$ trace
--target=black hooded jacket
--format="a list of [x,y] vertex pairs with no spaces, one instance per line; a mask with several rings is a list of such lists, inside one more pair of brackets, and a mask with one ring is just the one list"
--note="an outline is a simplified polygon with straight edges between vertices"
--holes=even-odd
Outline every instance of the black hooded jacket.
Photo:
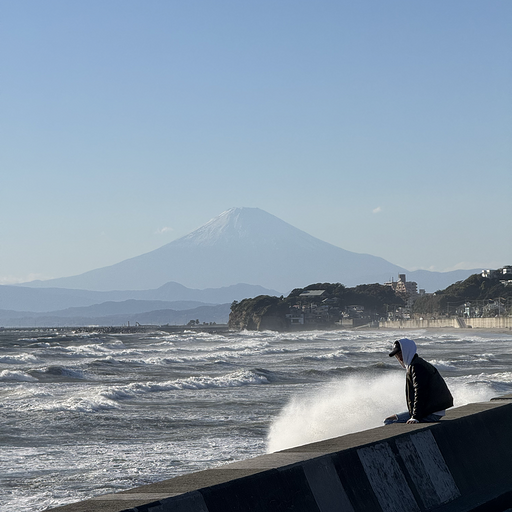
[[406,393],[408,409],[411,417],[415,419],[420,420],[430,414],[441,411],[453,406],[453,398],[444,380],[435,367],[420,357],[416,353],[407,369],[406,380]]

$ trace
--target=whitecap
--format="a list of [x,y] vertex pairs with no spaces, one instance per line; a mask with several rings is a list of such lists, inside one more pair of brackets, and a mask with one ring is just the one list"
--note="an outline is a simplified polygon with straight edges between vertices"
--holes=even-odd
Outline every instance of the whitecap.
[[183,379],[177,379],[172,381],[160,382],[131,383],[125,386],[117,387],[111,387],[101,392],[101,396],[113,400],[122,400],[146,393],[161,392],[176,390],[192,390],[237,387],[270,383],[268,377],[260,373],[251,371],[238,371],[227,375],[216,377],[204,376],[190,377]]
[[51,401],[40,405],[40,410],[51,412],[70,412],[68,411],[91,413],[119,408],[116,402],[100,395],[95,396],[79,396],[57,401]]
[[37,382],[37,379],[23,372],[12,371],[6,370],[0,371],[0,381],[6,382],[10,381],[19,382]]
[[433,359],[428,361],[440,371],[453,371],[457,370],[457,368],[453,363],[441,360],[437,360]]
[[306,360],[316,361],[344,359],[343,360],[349,359],[347,355],[344,351],[340,350],[339,351],[327,353],[326,354],[314,355],[307,356],[302,359]]
[[5,356],[0,357],[0,364],[10,364],[31,363],[36,363],[40,361],[37,357],[31,354],[22,354],[18,355]]

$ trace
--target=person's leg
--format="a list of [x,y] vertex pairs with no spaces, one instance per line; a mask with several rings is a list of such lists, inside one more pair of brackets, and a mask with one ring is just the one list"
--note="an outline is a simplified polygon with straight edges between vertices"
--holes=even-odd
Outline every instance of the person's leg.
[[402,412],[389,417],[384,420],[384,424],[387,425],[394,423],[406,423],[410,416],[409,412]]
[[397,415],[395,414],[383,420],[384,425],[388,425],[394,423],[396,423],[398,418],[397,419]]

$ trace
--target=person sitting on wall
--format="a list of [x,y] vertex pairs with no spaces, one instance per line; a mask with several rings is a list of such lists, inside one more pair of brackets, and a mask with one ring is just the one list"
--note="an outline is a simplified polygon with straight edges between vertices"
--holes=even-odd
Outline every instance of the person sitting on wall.
[[394,342],[393,350],[389,353],[390,357],[396,356],[402,367],[406,369],[406,395],[408,411],[392,415],[384,420],[385,425],[396,423],[406,423],[410,424],[440,421],[445,414],[446,409],[453,406],[453,398],[444,380],[435,367],[417,355],[416,343],[408,338],[404,338]]

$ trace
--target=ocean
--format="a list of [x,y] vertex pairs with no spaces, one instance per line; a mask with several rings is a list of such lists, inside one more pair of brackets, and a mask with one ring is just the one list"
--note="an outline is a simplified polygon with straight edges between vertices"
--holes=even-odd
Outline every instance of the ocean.
[[379,426],[387,415],[405,410],[405,373],[395,359],[387,356],[394,340],[406,336],[416,341],[419,354],[439,368],[451,390],[457,406],[489,399],[494,396],[512,392],[512,333],[452,329],[435,331],[338,330],[291,333],[261,332],[229,332],[222,334],[187,332],[172,334],[160,332],[116,334],[57,332],[0,332],[0,509],[4,512],[37,511],[136,486],[302,444]]

